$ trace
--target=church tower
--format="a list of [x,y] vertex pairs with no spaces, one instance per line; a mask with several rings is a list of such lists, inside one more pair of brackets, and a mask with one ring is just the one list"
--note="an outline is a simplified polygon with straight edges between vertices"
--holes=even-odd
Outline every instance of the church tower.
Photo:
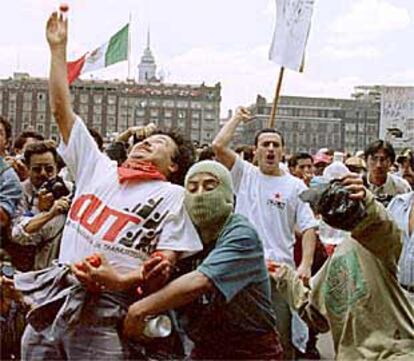
[[148,28],[147,37],[147,45],[141,58],[141,60],[138,66],[139,73],[138,80],[139,83],[144,83],[156,80],[156,66],[155,59],[151,51],[150,46],[150,31]]

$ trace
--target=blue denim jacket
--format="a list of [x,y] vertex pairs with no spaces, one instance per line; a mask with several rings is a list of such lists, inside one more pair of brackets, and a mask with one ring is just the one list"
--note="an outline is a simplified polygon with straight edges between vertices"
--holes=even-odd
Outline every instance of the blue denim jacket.
[[14,170],[8,166],[4,160],[4,158],[0,156],[0,207],[12,218],[14,215],[19,201],[22,196],[22,188],[18,177]]

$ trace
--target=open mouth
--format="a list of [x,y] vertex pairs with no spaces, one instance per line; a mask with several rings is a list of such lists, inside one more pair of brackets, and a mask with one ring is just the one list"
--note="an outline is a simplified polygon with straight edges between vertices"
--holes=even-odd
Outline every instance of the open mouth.
[[266,157],[266,162],[270,164],[273,164],[275,161],[275,155],[273,154],[268,154]]

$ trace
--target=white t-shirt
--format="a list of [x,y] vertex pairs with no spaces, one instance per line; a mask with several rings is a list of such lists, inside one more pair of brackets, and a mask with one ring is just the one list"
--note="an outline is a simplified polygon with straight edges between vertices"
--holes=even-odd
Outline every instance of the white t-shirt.
[[247,162],[237,158],[231,172],[237,198],[235,211],[246,216],[255,226],[263,243],[266,258],[294,266],[293,251],[295,240],[294,230],[296,225],[301,233],[317,225],[314,215],[309,205],[299,199],[298,195],[307,188],[303,181],[286,173],[281,176],[269,176],[262,173],[258,168]]
[[118,181],[117,164],[99,151],[96,144],[80,118],[77,118],[72,130],[68,144],[60,143],[59,152],[76,180],[76,191],[68,216],[62,239],[59,260],[63,264],[76,262],[96,252],[104,254],[116,270],[123,272],[135,269],[156,249],[162,249],[193,253],[202,249],[202,245],[197,233],[183,205],[184,188],[164,181],[125,182],[121,185]]

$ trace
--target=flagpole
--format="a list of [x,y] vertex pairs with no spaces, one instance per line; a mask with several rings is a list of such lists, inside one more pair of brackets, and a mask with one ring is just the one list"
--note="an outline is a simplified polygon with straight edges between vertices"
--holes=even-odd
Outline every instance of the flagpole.
[[131,33],[132,15],[130,11],[129,15],[129,19],[128,34],[128,72],[128,79],[131,79]]
[[269,120],[268,127],[270,128],[274,128],[275,126],[275,117],[279,99],[281,88],[284,73],[284,69],[283,65],[280,69],[279,75],[277,83],[275,90],[275,93],[272,106],[271,114]]

